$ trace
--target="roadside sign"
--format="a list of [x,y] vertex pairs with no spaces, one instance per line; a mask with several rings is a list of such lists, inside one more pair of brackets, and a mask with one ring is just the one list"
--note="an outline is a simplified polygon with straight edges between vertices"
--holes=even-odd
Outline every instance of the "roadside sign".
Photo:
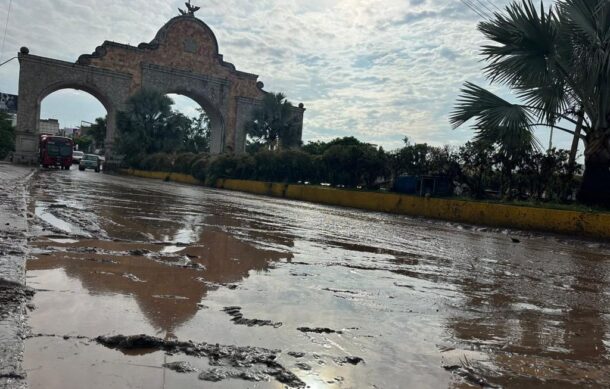
[[15,113],[17,113],[18,101],[18,96],[16,95],[7,94],[3,93],[0,93],[0,112]]

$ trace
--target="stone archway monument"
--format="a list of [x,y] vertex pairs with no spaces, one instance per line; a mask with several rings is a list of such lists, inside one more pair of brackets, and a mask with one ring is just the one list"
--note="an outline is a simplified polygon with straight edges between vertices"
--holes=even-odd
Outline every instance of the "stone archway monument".
[[[20,67],[16,149],[14,161],[21,163],[35,163],[37,159],[37,150],[40,109],[41,101],[48,95],[60,89],[72,88],[86,91],[96,97],[107,110],[108,125],[106,143],[106,154],[111,157],[116,133],[116,115],[124,106],[127,99],[141,88],[155,89],[165,94],[174,93],[184,95],[193,99],[204,109],[210,118],[211,140],[210,153],[215,154],[224,153],[244,153],[246,138],[245,126],[266,94],[257,75],[239,71],[220,54],[217,40],[211,28],[193,15],[198,8],[191,5],[189,0],[186,11],[180,10],[182,15],[173,18],[162,27],[150,43],[141,43],[138,47],[107,41],[97,48],[94,53],[82,56],[74,63],[32,55],[24,47],[19,55]],[[294,114],[299,124],[299,140],[302,133],[304,106],[294,107]]]

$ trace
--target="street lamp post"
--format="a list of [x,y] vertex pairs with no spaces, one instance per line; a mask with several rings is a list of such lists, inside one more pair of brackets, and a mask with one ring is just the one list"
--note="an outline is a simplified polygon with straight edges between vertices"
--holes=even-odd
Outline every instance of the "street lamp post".
[[[29,49],[26,47],[21,47],[20,51],[19,53],[23,55],[28,55],[29,53]],[[15,56],[11,58],[1,63],[0,62],[0,67],[17,58],[19,57],[17,56]]]
[[7,60],[0,64],[0,66],[2,66],[15,59],[19,57],[15,56]]
[[[90,121],[81,120],[80,126],[79,137],[82,136],[83,136],[83,128],[86,127],[82,124],[84,123],[89,124],[89,127],[93,126],[96,123],[88,122]],[[90,145],[89,147],[89,151],[91,150],[91,146],[97,147],[97,145],[95,142],[95,140],[93,140],[93,145]]]

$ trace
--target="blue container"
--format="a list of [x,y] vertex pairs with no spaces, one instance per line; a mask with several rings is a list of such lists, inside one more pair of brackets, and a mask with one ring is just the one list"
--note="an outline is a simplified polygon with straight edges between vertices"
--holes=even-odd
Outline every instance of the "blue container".
[[418,194],[418,188],[419,178],[416,176],[401,176],[396,179],[394,185],[394,191],[399,193],[410,194]]

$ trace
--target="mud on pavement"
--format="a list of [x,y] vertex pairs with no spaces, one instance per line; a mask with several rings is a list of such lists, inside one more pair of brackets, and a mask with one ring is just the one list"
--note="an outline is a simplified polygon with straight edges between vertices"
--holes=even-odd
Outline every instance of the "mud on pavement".
[[195,387],[229,388],[328,387],[332,388],[475,387],[610,387],[610,248],[604,243],[484,229],[254,196],[161,182],[69,171],[41,173],[33,183],[28,210],[33,216],[30,227],[32,236],[27,267],[28,286],[36,290],[29,315],[30,336],[26,339],[24,368],[30,388],[60,389],[123,387],[170,388]]
[[25,386],[25,373],[22,367],[25,310],[25,304],[34,292],[25,286],[25,264],[28,248],[28,230],[26,209],[27,185],[33,173],[32,169],[0,163],[0,388],[19,388]]

